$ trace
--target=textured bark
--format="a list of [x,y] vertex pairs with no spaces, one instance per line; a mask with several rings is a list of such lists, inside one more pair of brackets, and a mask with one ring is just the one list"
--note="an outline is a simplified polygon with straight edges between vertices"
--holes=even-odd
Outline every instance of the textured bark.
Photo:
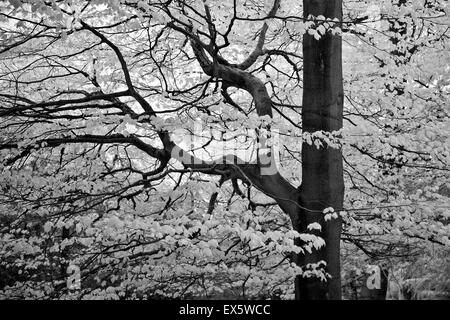
[[[296,299],[341,299],[340,264],[340,238],[342,222],[340,218],[325,222],[323,210],[328,207],[332,207],[339,211],[343,206],[343,200],[344,188],[341,150],[324,147],[319,149],[304,142],[302,148],[302,184],[299,202],[304,209],[300,209],[299,222],[295,228],[302,233],[310,232],[306,228],[310,223],[317,222],[322,226],[322,230],[315,233],[325,240],[326,246],[309,254],[298,256],[298,264],[303,266],[307,264],[322,261],[327,263],[326,271],[332,276],[327,282],[322,282],[316,277],[307,278],[303,277],[297,277],[296,284]],[[317,40],[307,33],[303,38],[303,50],[304,72],[303,79],[302,126],[304,132],[312,132],[321,130],[330,132],[342,128],[343,92],[342,76],[341,37],[328,33]],[[321,15],[330,18],[342,19],[342,0],[304,0],[304,17]]]

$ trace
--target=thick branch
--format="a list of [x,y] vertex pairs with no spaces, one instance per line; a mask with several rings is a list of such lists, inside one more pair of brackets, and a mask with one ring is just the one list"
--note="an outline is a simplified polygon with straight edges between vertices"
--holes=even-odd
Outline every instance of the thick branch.
[[207,75],[223,79],[227,86],[232,86],[243,89],[250,93],[254,100],[258,115],[263,116],[268,115],[272,118],[272,103],[264,84],[261,80],[249,73],[238,68],[211,62],[207,56],[202,46],[201,46],[194,41],[191,42],[194,52],[202,69]]
[[246,163],[241,159],[234,155],[227,155],[220,159],[213,161],[204,161],[190,154],[174,144],[171,152],[172,158],[176,159],[182,163],[185,167],[197,172],[201,172],[207,174],[225,175],[242,180],[242,181],[251,185],[276,201],[283,211],[287,213],[293,221],[297,221],[297,217],[296,213],[299,209],[298,198],[298,190],[293,186],[277,172],[271,175],[261,175],[259,165],[255,164]]
[[[32,150],[44,147],[56,147],[63,144],[74,143],[91,143],[100,144],[123,143],[128,143],[143,151],[152,157],[162,160],[167,160],[167,153],[163,150],[155,148],[134,136],[125,136],[121,134],[115,134],[107,136],[97,135],[86,135],[71,137],[41,139],[23,148],[20,153],[16,156],[7,160],[5,165],[10,165],[16,161],[32,152]],[[0,150],[9,149],[19,149],[19,144],[15,143],[0,144]]]
[[[258,57],[264,54],[263,48],[268,28],[268,25],[265,21],[260,32],[257,44],[255,48],[249,56],[240,64],[237,67],[243,70],[247,69],[255,63]],[[268,15],[268,19],[275,17],[277,11],[280,5],[280,0],[274,0],[274,3],[272,8]]]
[[[75,99],[66,99],[44,102],[36,103],[32,103],[32,101],[26,101],[30,103],[29,105],[22,105],[11,108],[5,110],[0,112],[0,117],[8,116],[10,115],[17,114],[20,112],[36,108],[43,108],[55,106],[63,106],[69,104],[80,104],[92,101],[103,100],[109,100],[130,95],[129,91],[122,91],[114,93],[90,95],[83,98]],[[0,94],[0,96],[11,98],[11,96],[6,94]]]

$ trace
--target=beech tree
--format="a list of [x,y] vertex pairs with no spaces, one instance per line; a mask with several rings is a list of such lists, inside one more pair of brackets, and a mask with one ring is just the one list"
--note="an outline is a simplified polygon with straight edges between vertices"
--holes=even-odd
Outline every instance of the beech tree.
[[[342,158],[341,150],[337,148],[318,148],[305,142],[302,146],[302,175],[301,192],[299,196],[302,209],[299,213],[297,229],[302,232],[308,232],[308,226],[314,223],[318,223],[322,231],[317,234],[325,240],[326,245],[313,253],[308,255],[300,255],[300,265],[314,264],[322,261],[326,261],[327,271],[332,277],[326,282],[322,282],[317,278],[307,278],[299,276],[298,286],[296,292],[299,298],[308,299],[341,299],[340,270],[340,246],[341,218],[325,223],[323,211],[328,208],[343,209],[344,188]],[[302,111],[302,126],[303,132],[336,132],[342,128],[343,114],[342,46],[341,41],[341,36],[328,33],[318,39],[311,34],[305,34],[303,40],[303,88]],[[303,1],[304,18],[311,16],[342,20],[342,1]]]
[[[153,1],[8,1],[1,2],[0,25],[1,210],[0,293],[1,297],[62,298],[177,298],[226,296],[311,299],[341,299],[341,253],[354,252],[342,265],[358,264],[353,255],[364,256],[364,263],[384,261],[394,268],[399,260],[411,255],[411,249],[428,250],[430,245],[449,247],[449,106],[448,6],[438,1],[341,1],[337,0]],[[71,289],[66,282],[70,265],[80,267],[81,288]]]

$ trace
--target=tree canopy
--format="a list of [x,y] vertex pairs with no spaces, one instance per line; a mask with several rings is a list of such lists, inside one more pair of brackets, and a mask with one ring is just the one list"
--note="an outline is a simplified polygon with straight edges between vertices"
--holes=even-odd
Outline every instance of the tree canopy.
[[[339,218],[343,223],[341,252],[344,283],[351,270],[363,268],[366,264],[381,263],[406,278],[426,278],[429,271],[411,272],[411,263],[438,256],[435,261],[447,267],[450,230],[450,107],[449,5],[444,1],[426,0],[344,1],[342,17],[307,14],[301,1],[281,0],[226,0],[108,1],[9,0],[0,2],[0,298],[187,298],[192,297],[293,298],[295,276],[331,279],[322,265],[298,265],[293,256],[311,253],[327,245],[319,230]],[[343,129],[313,130],[302,120],[304,86],[304,37],[318,42],[327,36],[342,39],[343,105]],[[302,188],[302,144],[320,150],[338,150],[342,155],[345,192],[342,208],[323,204],[319,212],[324,223],[307,223],[302,232],[294,227]],[[67,266],[77,265],[81,272],[81,290],[67,289]],[[448,273],[441,286],[428,289],[449,292]],[[442,270],[425,267],[440,278]]]

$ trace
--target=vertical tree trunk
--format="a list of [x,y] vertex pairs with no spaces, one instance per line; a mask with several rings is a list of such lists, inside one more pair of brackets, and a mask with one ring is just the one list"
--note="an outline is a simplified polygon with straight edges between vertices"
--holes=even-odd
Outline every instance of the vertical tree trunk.
[[[314,233],[325,239],[326,246],[319,250],[313,249],[312,253],[298,256],[298,264],[303,266],[323,261],[327,263],[326,271],[332,276],[326,283],[315,277],[296,277],[296,299],[341,299],[340,260],[340,238],[342,222],[340,218],[325,222],[322,211],[329,206],[338,210],[342,208],[344,191],[342,156],[341,150],[325,147],[318,149],[303,142],[302,149],[302,184],[300,194],[300,202],[303,208],[299,214],[299,222],[296,227],[299,232],[303,233],[312,232],[307,230],[307,225],[317,221],[323,229]],[[318,40],[306,33],[303,38],[303,79],[302,126],[304,132],[312,132],[321,130],[330,132],[342,128],[343,104],[342,59],[342,46],[341,37],[328,32]],[[310,15],[342,19],[342,0],[303,0],[305,19]]]

